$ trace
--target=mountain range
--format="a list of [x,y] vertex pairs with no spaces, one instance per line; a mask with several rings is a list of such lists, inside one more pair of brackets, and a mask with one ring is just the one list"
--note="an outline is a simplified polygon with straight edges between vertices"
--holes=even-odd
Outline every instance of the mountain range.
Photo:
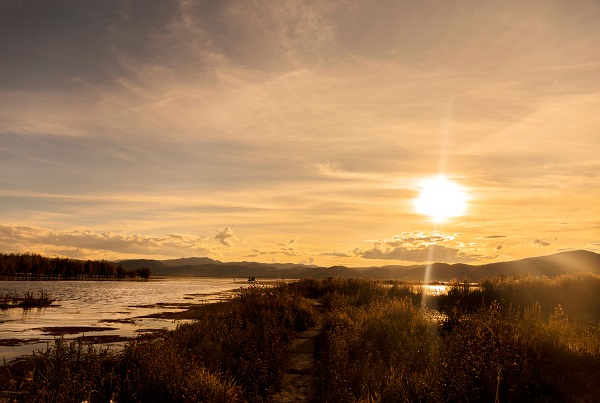
[[487,277],[494,277],[500,275],[515,276],[530,275],[553,277],[558,275],[580,272],[591,272],[600,275],[600,254],[584,250],[577,250],[557,253],[552,255],[528,258],[513,261],[492,263],[480,265],[437,263],[429,265],[392,265],[351,268],[343,266],[319,267],[321,266],[286,263],[228,262],[222,262],[205,257],[197,257],[163,260],[150,260],[146,259],[124,260],[116,262],[126,269],[131,269],[143,267],[149,268],[154,276],[188,276],[211,277],[243,277],[295,279],[308,277],[321,278],[340,276],[350,278],[383,279],[393,279],[411,281],[423,281],[427,275],[427,281],[447,281],[467,278],[472,281],[478,281]]

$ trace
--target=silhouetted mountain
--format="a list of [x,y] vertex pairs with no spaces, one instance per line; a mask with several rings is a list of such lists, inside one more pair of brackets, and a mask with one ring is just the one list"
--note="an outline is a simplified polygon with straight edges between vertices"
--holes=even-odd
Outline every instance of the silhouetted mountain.
[[552,277],[563,274],[587,271],[600,274],[600,255],[590,251],[579,250],[563,252],[548,256],[528,258],[514,261],[494,263],[479,265],[436,263],[429,265],[401,266],[387,266],[375,268],[367,268],[363,269],[368,278],[381,279],[385,278],[418,281],[422,281],[426,278],[431,281],[448,281],[455,278],[460,279],[467,277],[473,281],[479,281],[484,278],[497,276],[501,274],[509,276],[520,276],[529,274],[534,275]]
[[366,277],[374,279],[394,279],[412,281],[423,281],[427,278],[427,281],[449,281],[455,278],[462,278],[468,275],[477,266],[472,266],[464,264],[433,263],[429,265],[393,266],[373,267],[361,269]]
[[157,260],[143,259],[132,259],[130,260],[125,260],[114,262],[119,265],[126,269],[148,268],[154,273],[162,270],[168,267],[161,262]]
[[429,265],[390,265],[377,267],[350,268],[343,266],[322,267],[288,263],[231,262],[226,263],[207,258],[186,258],[161,261],[155,260],[127,260],[119,262],[126,269],[146,267],[151,269],[153,275],[216,277],[298,278],[310,277],[321,278],[340,276],[345,277],[379,279],[394,279],[412,281],[446,281],[467,278],[475,282],[487,277],[494,277],[500,274],[509,276],[540,275],[551,277],[563,274],[586,271],[600,274],[600,254],[588,251],[579,250],[558,253],[554,255],[530,258],[513,261],[479,265],[436,263]]
[[475,267],[473,271],[467,274],[471,279],[478,280],[484,277],[492,277],[502,274],[510,276],[518,276],[526,274],[553,277],[559,275],[580,272],[589,272],[600,274],[600,254],[583,250],[561,252],[553,255],[523,259],[509,262],[493,263],[481,266]]
[[224,264],[216,260],[211,259],[207,257],[192,257],[190,258],[184,258],[165,260],[160,261],[165,265],[170,267],[187,266],[193,266],[207,264]]

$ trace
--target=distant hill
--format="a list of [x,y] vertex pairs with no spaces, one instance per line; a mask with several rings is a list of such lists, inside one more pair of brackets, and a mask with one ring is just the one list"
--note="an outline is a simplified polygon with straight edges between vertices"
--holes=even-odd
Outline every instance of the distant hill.
[[114,262],[120,265],[125,269],[148,268],[152,271],[153,274],[163,270],[167,268],[165,264],[160,261],[156,260],[142,259],[134,259],[130,260],[125,260]]
[[559,275],[580,272],[589,272],[600,274],[600,254],[582,250],[557,253],[553,255],[480,265],[437,263],[429,265],[390,265],[377,267],[350,268],[343,266],[321,267],[313,265],[306,265],[287,263],[232,262],[226,263],[203,257],[184,258],[159,261],[142,259],[134,260],[126,260],[117,262],[127,269],[146,267],[151,269],[153,275],[166,276],[233,277],[284,278],[302,278],[307,277],[322,278],[339,276],[357,278],[380,279],[393,279],[413,281],[424,281],[426,274],[429,281],[448,281],[467,277],[474,282],[486,277],[494,277],[500,274],[511,276],[520,276],[528,274],[552,277]]
[[477,267],[467,275],[474,279],[479,279],[483,277],[490,277],[502,274],[510,276],[519,276],[525,274],[540,275],[551,277],[559,275],[580,272],[591,272],[596,274],[600,274],[600,254],[583,250],[563,252],[548,256],[529,258],[509,262],[493,263]]
[[183,258],[167,260],[160,261],[165,265],[170,267],[189,266],[193,266],[207,264],[222,264],[222,262],[205,257],[193,257],[189,258]]

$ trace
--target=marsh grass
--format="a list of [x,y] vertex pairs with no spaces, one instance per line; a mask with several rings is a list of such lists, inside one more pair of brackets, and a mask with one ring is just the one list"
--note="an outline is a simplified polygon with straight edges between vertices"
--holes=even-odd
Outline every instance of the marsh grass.
[[254,286],[244,290],[232,301],[205,305],[191,323],[183,324],[160,338],[135,340],[118,353],[58,339],[46,352],[38,352],[24,361],[5,367],[0,380],[0,402],[83,402],[193,402],[267,402],[280,385],[286,362],[286,347],[296,333],[316,324],[317,314],[313,300],[318,299],[324,308],[321,335],[317,338],[316,367],[317,389],[316,401],[333,402],[474,401],[596,401],[600,393],[600,314],[598,307],[600,276],[579,274],[551,279],[531,277],[517,279],[502,277],[482,281],[478,288],[467,287],[459,282],[452,284],[447,295],[428,297],[427,307],[422,305],[423,289],[413,284],[376,282],[352,279],[303,280],[270,288]]
[[195,322],[181,325],[163,338],[135,340],[118,353],[85,345],[80,341],[69,342],[59,339],[44,352],[37,352],[23,361],[7,367],[0,379],[0,402],[109,402],[213,402],[268,401],[268,397],[278,386],[286,364],[285,348],[296,330],[304,330],[315,323],[317,316],[314,306],[289,287],[282,285],[274,288],[253,287],[242,291],[239,297],[227,302],[207,305],[205,310],[201,310]]
[[260,400],[274,391],[279,385],[286,363],[286,348],[295,331],[305,330],[316,323],[317,315],[314,305],[284,284],[274,288],[252,287],[242,292],[239,298],[223,305],[224,309],[218,309],[218,304],[205,312],[193,323],[182,325],[172,335],[172,342],[185,352],[187,357],[192,357],[209,367],[222,372],[237,380],[244,391],[245,397],[253,401]]
[[23,297],[16,295],[4,295],[0,300],[0,310],[5,310],[10,308],[14,308],[18,307],[26,309],[35,308],[40,308],[50,306],[55,300],[50,298],[47,292],[42,290],[35,294],[28,292],[27,291]]
[[[555,279],[533,278],[509,279],[505,277],[484,281],[477,290],[455,281],[447,295],[431,298],[429,302],[448,314],[442,322],[433,321],[426,308],[420,307],[416,298],[387,294],[372,291],[373,283],[364,283],[364,292],[357,291],[355,283],[344,292],[343,281],[322,298],[329,300],[318,356],[319,401],[362,402],[445,401],[593,401],[600,395],[600,335],[596,305],[599,294],[592,295],[597,277],[590,275],[573,275]],[[357,304],[356,295],[374,295],[371,302]],[[572,316],[562,303],[574,311]],[[574,298],[576,302],[564,298]]]
[[600,317],[600,276],[590,273],[578,273],[551,278],[536,276],[527,276],[515,278],[505,276],[483,279],[477,289],[465,287],[463,283],[456,281],[452,282],[448,293],[439,297],[437,302],[440,310],[450,313],[454,309],[458,309],[463,312],[473,312],[484,306],[489,306],[495,301],[505,306],[509,305],[523,309],[539,304],[543,314],[547,319],[559,305],[568,315],[570,319],[583,323],[589,323],[594,324]]

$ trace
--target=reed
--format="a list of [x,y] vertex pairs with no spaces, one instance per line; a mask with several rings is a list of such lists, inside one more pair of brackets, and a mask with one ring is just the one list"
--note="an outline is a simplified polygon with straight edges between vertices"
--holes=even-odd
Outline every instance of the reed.
[[5,367],[0,380],[0,402],[105,402],[109,401],[128,402],[215,402],[266,401],[279,385],[286,363],[285,350],[295,331],[304,330],[315,323],[317,315],[314,306],[290,287],[283,285],[275,288],[252,287],[242,291],[239,297],[227,302],[207,305],[193,323],[182,325],[162,338],[135,340],[118,353],[85,345],[80,341],[67,342],[60,338],[44,352],[39,351],[23,360]]
[[[558,279],[535,278],[510,279],[502,277],[480,285],[480,290],[454,283],[448,295],[437,297],[440,309],[449,314],[442,320],[435,320],[435,315],[409,298],[398,299],[387,293],[383,300],[380,293],[368,291],[374,297],[370,302],[355,304],[357,293],[353,286],[346,289],[339,287],[323,298],[330,298],[329,310],[325,316],[318,358],[319,400],[354,402],[451,401],[593,401],[600,393],[600,316],[595,315],[595,298],[579,298],[575,315],[559,304],[566,295],[586,295],[594,286],[590,275],[573,275]],[[538,296],[543,302],[535,301],[528,305],[520,305],[533,288],[539,288]],[[364,283],[364,290],[371,290],[372,284]],[[544,306],[553,306],[549,313]]]
[[16,295],[4,295],[0,300],[0,309],[5,310],[11,308],[22,308],[26,309],[35,308],[40,308],[50,306],[55,300],[49,297],[46,291],[41,290],[35,295],[30,292],[26,292],[23,297]]
[[286,363],[286,348],[296,332],[314,326],[318,316],[312,300],[319,299],[325,309],[322,317],[323,329],[317,340],[316,365],[317,401],[344,402],[463,401],[595,401],[600,394],[600,314],[597,308],[598,276],[578,274],[551,279],[530,277],[518,278],[501,277],[485,280],[475,289],[455,281],[447,295],[431,297],[427,300],[436,311],[421,305],[423,289],[408,283],[384,283],[353,279],[303,280],[270,288],[255,286],[245,289],[232,301],[206,305],[192,322],[181,325],[161,338],[135,340],[118,353],[83,345],[81,341],[69,342],[59,339],[44,352],[37,352],[25,360],[4,367],[0,377],[0,402],[60,401],[177,402],[268,402],[280,386]]

